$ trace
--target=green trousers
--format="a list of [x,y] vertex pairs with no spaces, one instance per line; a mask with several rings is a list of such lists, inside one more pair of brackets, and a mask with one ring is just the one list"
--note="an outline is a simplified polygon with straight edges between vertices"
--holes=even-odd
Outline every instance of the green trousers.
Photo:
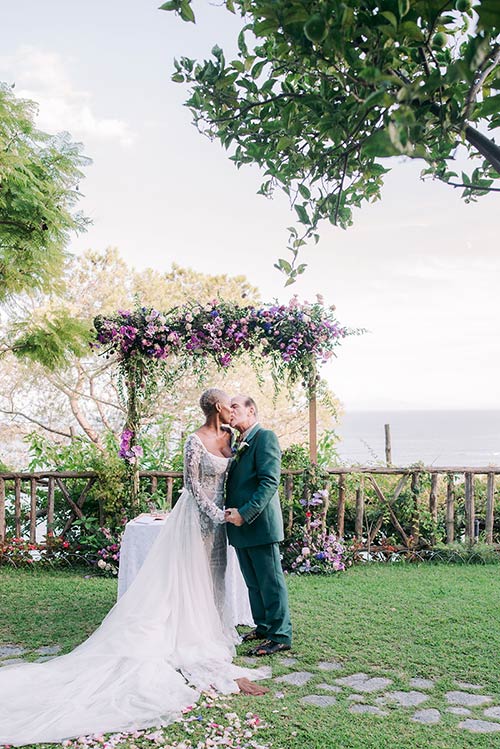
[[287,590],[281,564],[278,542],[253,547],[235,548],[243,576],[249,591],[250,604],[253,618],[258,632],[272,641],[290,645],[292,638],[292,629],[289,610]]

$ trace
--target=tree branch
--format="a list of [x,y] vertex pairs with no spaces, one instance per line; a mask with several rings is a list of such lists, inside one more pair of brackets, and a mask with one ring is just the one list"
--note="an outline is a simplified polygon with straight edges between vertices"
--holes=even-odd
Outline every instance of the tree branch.
[[339,187],[338,196],[336,204],[334,220],[334,224],[337,225],[337,222],[340,205],[341,198],[342,194],[344,181],[347,169],[348,161],[348,153],[346,153],[344,157],[343,164],[343,170],[341,179]]
[[237,119],[246,114],[246,113],[254,108],[263,106],[281,99],[292,98],[303,98],[305,94],[291,93],[283,93],[262,101],[253,102],[239,108],[237,113],[230,116],[218,118],[211,120],[215,125],[224,122],[229,122]]
[[500,62],[500,46],[498,46],[495,53],[494,49],[491,55],[487,58],[492,60],[490,65],[481,71],[479,75],[471,87],[468,94],[464,110],[463,118],[464,122],[468,121],[472,107],[483,84],[488,75],[493,71]]
[[55,382],[55,377],[46,376],[47,378],[54,386],[65,394],[68,398],[73,415],[82,429],[89,438],[99,449],[104,450],[104,446],[98,433],[92,427],[80,407],[79,398],[81,394],[78,389],[81,384],[82,376],[80,373],[77,380],[77,385],[76,389],[70,389],[63,384]]
[[49,427],[41,422],[33,418],[22,412],[15,410],[7,410],[0,407],[0,412],[9,415],[20,416],[30,422],[35,424],[39,426],[43,429],[49,432],[57,434],[71,439],[72,435],[69,433],[58,430],[54,428]]
[[111,432],[113,431],[107,419],[99,399],[95,397],[94,390],[94,384],[93,379],[89,378],[89,387],[90,395],[95,403],[100,416],[103,423],[106,428]]
[[469,184],[450,182],[445,183],[455,188],[465,188],[473,190],[478,190],[486,192],[500,192],[500,188],[488,187],[482,186],[475,184]]

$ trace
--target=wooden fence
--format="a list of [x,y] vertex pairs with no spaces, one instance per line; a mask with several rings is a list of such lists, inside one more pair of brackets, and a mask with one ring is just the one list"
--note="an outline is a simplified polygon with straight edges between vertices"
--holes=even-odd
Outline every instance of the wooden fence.
[[[339,536],[343,537],[345,532],[346,489],[349,478],[355,479],[354,518],[353,536],[371,545],[385,522],[389,522],[405,548],[418,546],[420,539],[420,521],[423,510],[427,512],[436,524],[438,519],[438,482],[442,476],[446,489],[441,505],[445,512],[446,544],[455,541],[455,512],[457,487],[463,487],[465,519],[464,534],[467,541],[473,543],[478,536],[476,523],[475,488],[478,477],[486,478],[486,503],[481,522],[484,526],[483,540],[491,544],[494,540],[495,508],[495,486],[500,467],[413,467],[409,468],[352,466],[329,468],[329,518]],[[53,538],[55,499],[57,490],[67,512],[64,523],[59,522],[58,535],[63,538],[76,520],[85,518],[85,504],[90,492],[98,481],[98,475],[93,472],[48,472],[30,473],[0,473],[0,545],[9,537],[24,537],[35,543],[37,522],[44,519],[48,526],[47,539]],[[162,493],[167,509],[175,502],[174,488],[179,485],[183,473],[172,471],[144,471],[140,473],[140,488],[150,494]],[[282,502],[285,522],[289,534],[292,530],[297,510],[296,495],[296,482],[304,472],[296,470],[282,470]],[[404,528],[395,506],[402,492],[410,489],[414,502],[410,529]],[[368,488],[375,498],[381,511],[377,520],[369,527],[365,523]],[[394,487],[381,486],[381,477],[393,477],[398,480]],[[426,499],[420,489],[423,477],[427,477],[428,493]],[[99,521],[105,523],[103,508],[99,504]],[[80,482],[76,492],[72,482]]]

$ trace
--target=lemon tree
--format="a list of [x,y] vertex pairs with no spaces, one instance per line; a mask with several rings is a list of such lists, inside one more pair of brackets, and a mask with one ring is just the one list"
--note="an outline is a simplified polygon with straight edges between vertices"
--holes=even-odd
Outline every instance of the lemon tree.
[[[226,9],[242,17],[238,58],[228,61],[219,45],[213,48],[211,58],[200,62],[185,57],[175,62],[173,80],[190,86],[188,103],[199,131],[221,142],[237,165],[257,163],[264,173],[260,191],[269,197],[277,187],[289,196],[298,220],[290,233],[291,260],[280,259],[278,265],[291,282],[306,266],[298,261],[300,247],[311,237],[318,239],[318,224],[323,218],[345,229],[353,222],[353,208],[380,198],[384,177],[391,165],[385,158],[400,155],[423,160],[423,176],[435,178],[462,189],[465,200],[474,200],[492,190],[499,190],[500,148],[484,134],[500,126],[500,3],[496,0],[248,0],[225,0]],[[195,21],[190,0],[171,0],[160,7],[178,13],[185,21]],[[480,157],[466,173],[456,173],[453,160],[460,148]]]

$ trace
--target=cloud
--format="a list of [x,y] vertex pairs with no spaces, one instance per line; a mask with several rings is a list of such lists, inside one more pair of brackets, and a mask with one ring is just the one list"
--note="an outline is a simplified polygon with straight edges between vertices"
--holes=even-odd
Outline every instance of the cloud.
[[75,88],[67,72],[68,63],[61,55],[45,51],[29,46],[22,46],[12,56],[0,56],[0,78],[16,84],[16,92],[18,96],[36,101],[40,107],[37,123],[40,128],[52,132],[68,130],[75,139],[90,140],[112,140],[117,142],[123,147],[130,147],[135,139],[135,134],[126,122],[118,118],[100,116],[95,110],[91,94],[87,91]]

